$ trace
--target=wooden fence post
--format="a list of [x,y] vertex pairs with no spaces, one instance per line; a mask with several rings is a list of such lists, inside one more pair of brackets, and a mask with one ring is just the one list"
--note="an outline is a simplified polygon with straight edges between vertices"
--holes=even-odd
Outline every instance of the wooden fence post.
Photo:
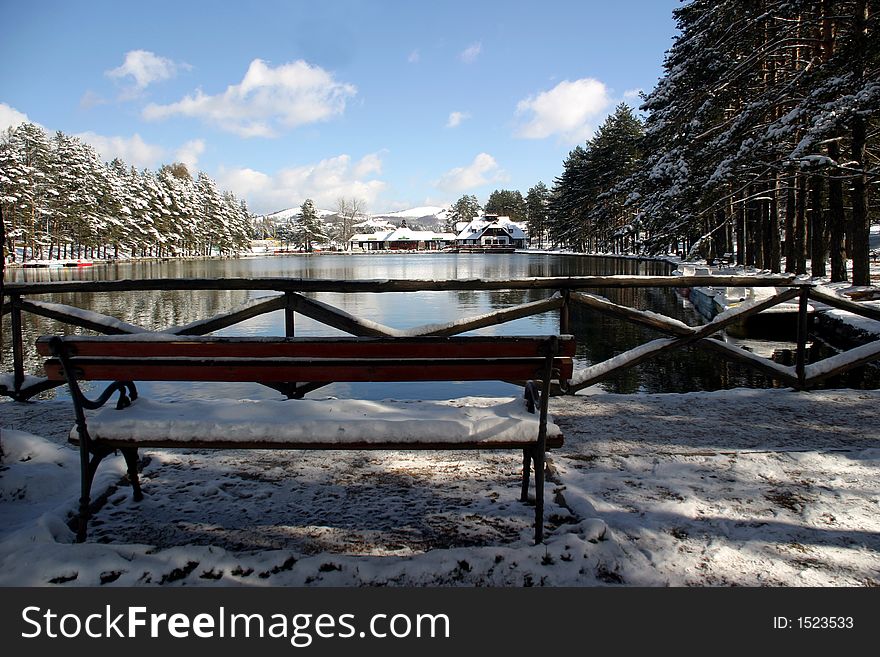
[[566,288],[561,291],[563,299],[562,305],[560,309],[559,332],[561,335],[570,334],[570,294],[571,292],[569,288]]
[[284,293],[285,297],[284,316],[285,322],[285,337],[295,337],[295,321],[294,319],[296,303],[296,299],[294,295],[291,291],[287,291]]
[[11,321],[14,375],[13,380],[13,387],[16,397],[20,392],[25,379],[24,370],[23,339],[22,329],[20,295],[11,295]]

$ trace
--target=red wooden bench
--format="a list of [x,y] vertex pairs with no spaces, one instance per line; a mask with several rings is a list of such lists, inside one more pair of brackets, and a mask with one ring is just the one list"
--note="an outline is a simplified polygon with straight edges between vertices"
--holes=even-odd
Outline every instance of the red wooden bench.
[[[49,380],[67,380],[73,400],[76,420],[70,440],[79,445],[81,460],[81,491],[77,540],[86,540],[92,481],[101,460],[118,449],[124,456],[136,502],[142,498],[137,469],[137,450],[145,446],[225,449],[438,449],[519,449],[523,450],[522,501],[527,501],[532,462],[535,469],[535,542],[543,542],[544,450],[562,445],[562,432],[546,418],[551,379],[566,381],[572,376],[573,336],[507,337],[334,338],[221,338],[141,334],[128,336],[80,337],[43,336],[37,342],[38,353],[49,357],[44,368]],[[138,398],[134,381],[258,382],[280,389],[294,398],[324,382],[478,381],[491,380],[519,381],[525,383],[525,400],[488,407],[468,406],[461,408],[429,402],[397,406],[356,400],[208,400],[159,403]],[[94,401],[84,397],[79,381],[113,381]],[[102,406],[118,392],[116,408]],[[291,382],[313,382],[305,387]]]

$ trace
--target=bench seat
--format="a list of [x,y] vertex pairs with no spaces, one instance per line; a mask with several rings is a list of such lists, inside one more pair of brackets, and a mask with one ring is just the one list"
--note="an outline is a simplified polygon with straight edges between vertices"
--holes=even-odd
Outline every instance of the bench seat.
[[[91,485],[101,461],[118,449],[125,460],[135,502],[143,499],[138,472],[138,450],[145,447],[208,449],[385,449],[400,450],[517,449],[523,452],[521,501],[528,502],[531,465],[535,472],[535,543],[543,542],[545,449],[562,445],[560,428],[548,420],[548,402],[553,379],[562,385],[572,377],[575,344],[573,336],[426,336],[402,338],[188,337],[155,335],[118,337],[44,336],[37,340],[37,352],[48,357],[43,366],[49,380],[68,382],[77,424],[70,438],[79,444],[81,481],[77,541],[85,541],[91,507]],[[472,398],[446,402],[303,399],[304,395],[332,382],[492,381],[521,382],[524,400]],[[288,400],[204,399],[168,402],[143,399],[138,394],[134,381],[257,382],[284,394]],[[83,394],[79,381],[112,381],[94,401]],[[117,394],[116,408],[103,406]]]
[[[534,444],[539,428],[539,416],[528,412],[524,399],[505,399],[468,398],[451,401],[375,401],[351,399],[249,400],[226,399],[162,402],[139,398],[122,411],[107,405],[87,418],[91,441],[111,447],[181,447],[295,449],[442,449],[446,446],[451,449],[496,449],[521,447]],[[547,447],[560,447],[563,435],[557,425],[547,422]],[[75,426],[71,431],[71,442],[78,442],[78,433]]]

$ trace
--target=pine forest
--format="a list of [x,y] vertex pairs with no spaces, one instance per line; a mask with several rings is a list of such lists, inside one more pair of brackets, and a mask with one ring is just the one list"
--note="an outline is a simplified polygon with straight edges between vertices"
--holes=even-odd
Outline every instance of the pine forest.
[[37,125],[26,123],[9,130],[0,140],[0,208],[2,212],[5,254],[11,261],[74,258],[114,258],[129,256],[233,255],[249,248],[251,239],[250,218],[246,205],[231,193],[218,190],[215,182],[202,172],[194,180],[186,167],[179,163],[164,166],[157,172],[130,168],[118,159],[104,164],[92,147],[59,131],[51,138]]
[[869,228],[877,213],[878,163],[878,106],[880,102],[880,39],[877,32],[880,2],[872,0],[696,0],[674,11],[679,33],[664,62],[664,74],[654,89],[642,99],[643,120],[625,105],[619,106],[585,145],[571,150],[544,206],[529,219],[547,227],[531,234],[546,235],[553,243],[584,252],[669,253],[712,260],[727,256],[740,265],[847,281],[846,260],[852,260],[852,283],[869,285]]

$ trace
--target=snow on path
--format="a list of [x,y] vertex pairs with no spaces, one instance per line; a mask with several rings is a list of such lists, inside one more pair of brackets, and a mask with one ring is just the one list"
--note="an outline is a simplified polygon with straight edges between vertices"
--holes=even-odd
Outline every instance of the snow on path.
[[[566,437],[566,445],[551,454],[552,475],[546,502],[548,538],[544,546],[530,545],[532,507],[517,502],[520,460],[516,452],[314,452],[148,450],[143,476],[147,500],[135,505],[124,486],[111,495],[93,523],[89,544],[74,545],[64,515],[74,508],[78,483],[76,453],[63,443],[73,414],[65,402],[0,403],[1,439],[7,455],[0,470],[0,585],[453,585],[781,585],[860,586],[880,583],[880,432],[876,420],[880,391],[735,390],[726,392],[631,396],[600,393],[554,399],[550,409]],[[96,488],[106,490],[124,471],[117,457],[102,466]]]
[[672,585],[740,585],[855,586],[880,584],[880,433],[876,412],[880,396],[876,391],[817,391],[800,394],[789,390],[737,390],[720,393],[661,394],[633,396],[601,394],[556,400],[554,414],[568,441],[554,460],[564,482],[571,482],[573,500],[587,501],[632,558],[616,565],[616,573],[624,583],[640,579],[648,571]]

